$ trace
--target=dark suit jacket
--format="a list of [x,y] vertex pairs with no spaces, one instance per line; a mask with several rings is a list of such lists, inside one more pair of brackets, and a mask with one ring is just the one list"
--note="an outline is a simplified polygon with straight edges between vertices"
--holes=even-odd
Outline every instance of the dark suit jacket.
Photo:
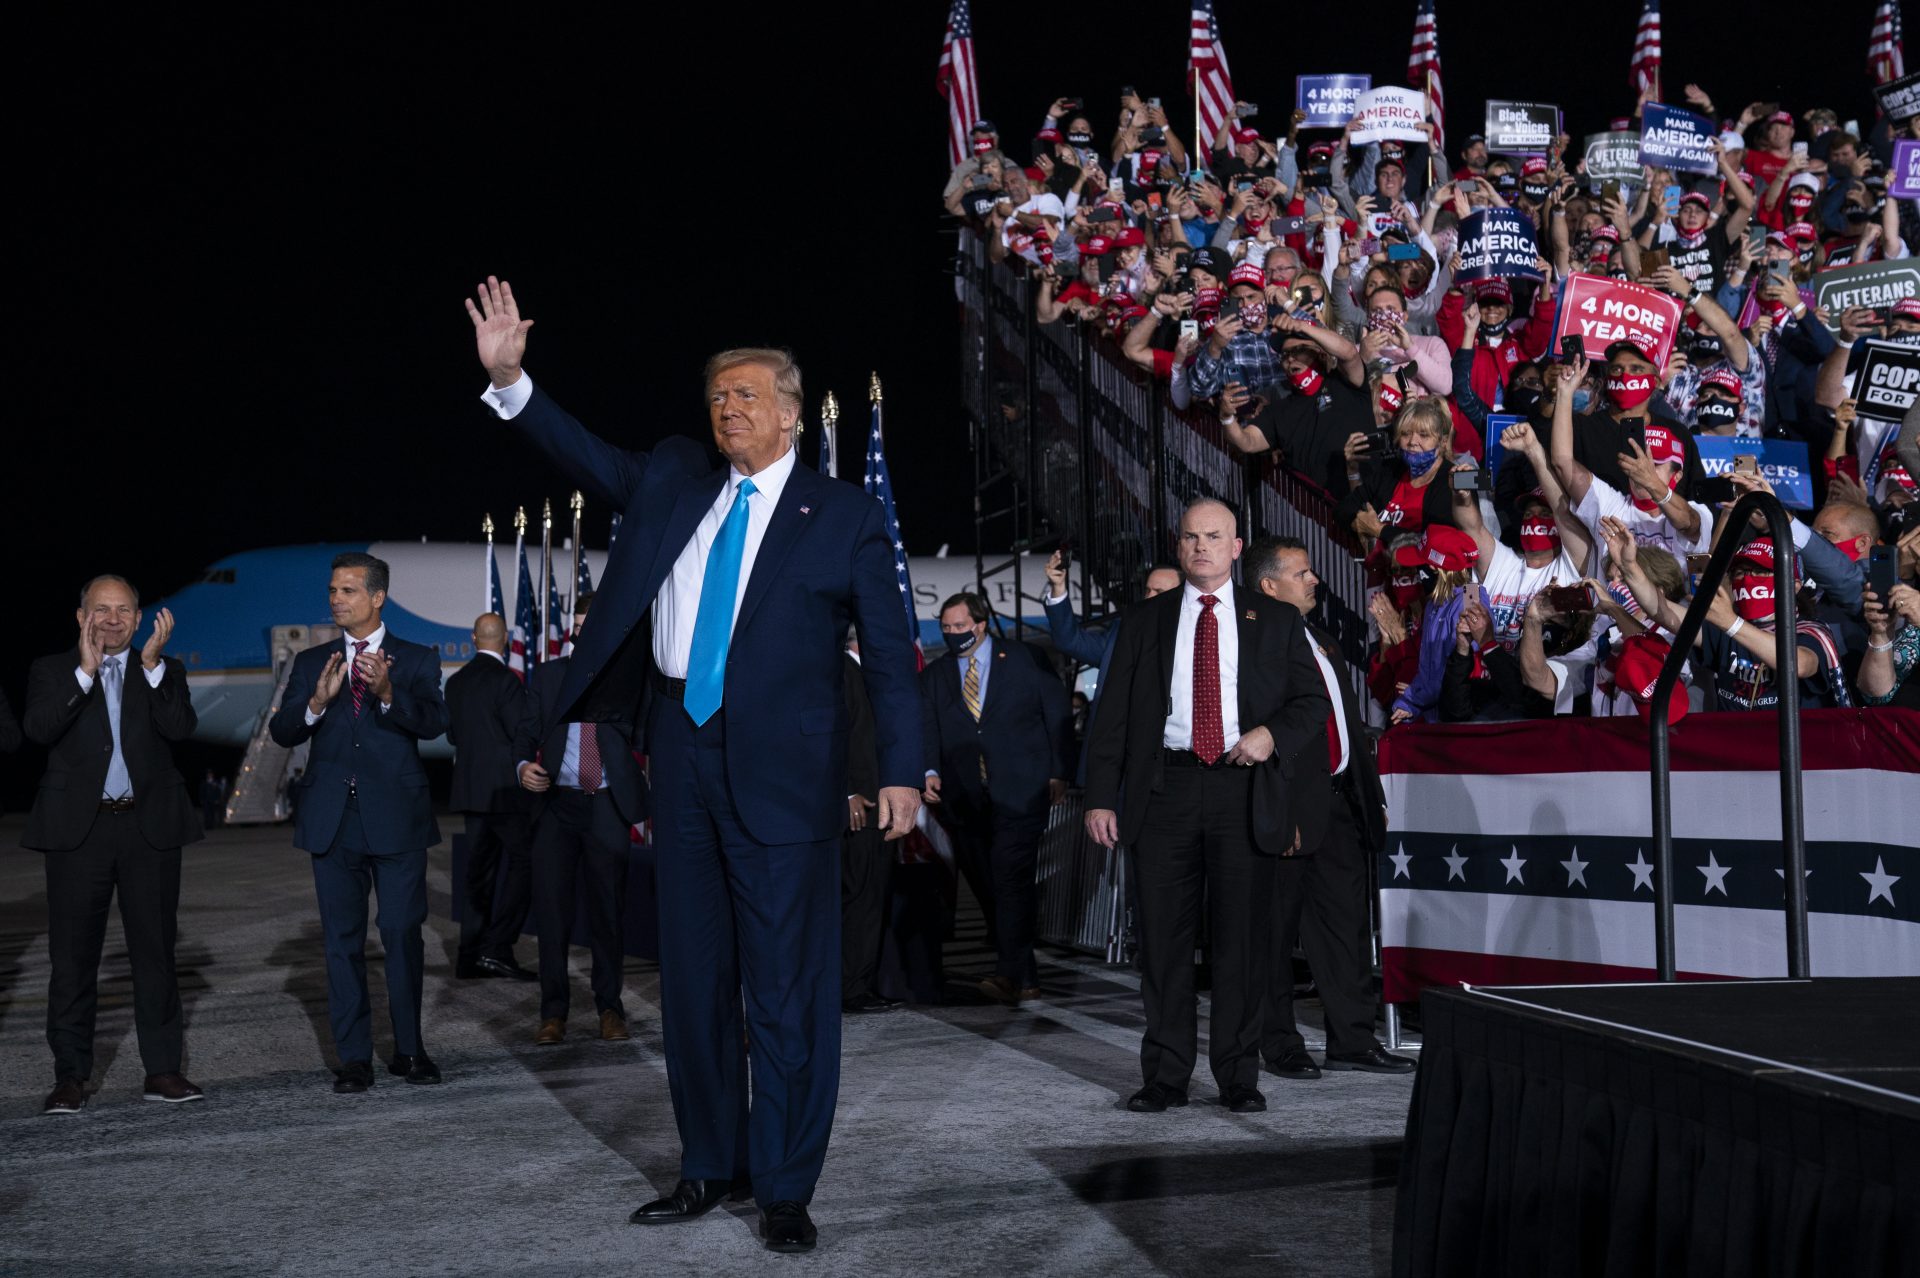
[[289,748],[311,740],[309,758],[295,798],[295,847],[317,855],[329,851],[346,810],[348,780],[354,780],[366,839],[375,853],[396,853],[428,848],[441,840],[417,743],[443,735],[447,727],[447,708],[442,696],[438,650],[398,638],[389,628],[381,650],[391,657],[392,706],[383,712],[372,697],[356,720],[349,686],[345,684],[316,725],[305,723],[307,705],[329,656],[348,653],[346,637],[299,652],[282,700],[268,727],[274,742]]
[[[753,839],[769,844],[828,841],[844,828],[849,721],[843,693],[844,641],[850,619],[859,625],[866,688],[872,697],[881,786],[921,786],[924,774],[915,657],[902,609],[891,534],[880,503],[848,484],[796,463],[758,551],[732,633],[723,698],[734,712],[726,738],[727,769],[742,822]],[[592,619],[576,648],[560,697],[563,719],[637,722],[643,692],[652,676],[651,604],[726,480],[691,439],[667,438],[649,452],[629,452],[595,437],[537,388],[510,424],[589,498],[623,514],[620,533],[602,574]]]
[[[22,846],[51,853],[79,847],[96,820],[112,753],[112,731],[100,678],[84,693],[74,673],[79,661],[78,648],[38,659],[30,669],[23,723],[26,737],[49,748],[48,763],[21,839]],[[165,672],[157,689],[148,685],[137,651],[129,648],[122,687],[121,748],[132,783],[136,819],[143,837],[155,848],[179,847],[204,837],[199,814],[173,756],[173,744],[187,739],[197,726],[183,665],[173,657],[163,657]]]
[[[563,718],[562,696],[571,656],[545,661],[533,669],[512,748],[516,762],[537,761],[558,786],[570,720]],[[630,722],[607,721],[583,725],[583,733],[590,729],[597,733],[605,787],[611,794],[617,811],[629,825],[639,824],[648,817],[648,784],[635,756],[635,730]],[[534,816],[537,821],[546,809],[546,793],[531,795]]]
[[844,693],[851,724],[848,747],[846,794],[857,794],[878,803],[878,763],[875,746],[875,734],[872,705],[866,690],[861,664],[848,653],[845,661],[844,678]]
[[[1349,744],[1349,763],[1340,785],[1351,799],[1367,852],[1382,849],[1385,838],[1384,796],[1378,772],[1374,741],[1361,717],[1349,669],[1332,638],[1309,624],[1307,628],[1309,642],[1317,645],[1332,664],[1340,690]],[[1332,804],[1341,797],[1331,782],[1324,728],[1297,751],[1293,761],[1290,795],[1294,821],[1300,830],[1303,850],[1316,849],[1324,836]]]
[[[1044,604],[1055,649],[1084,665],[1094,666],[1098,671],[1094,695],[1090,701],[1084,733],[1090,738],[1119,630],[1119,616],[1110,617],[1101,632],[1090,632],[1083,628],[1073,610],[1070,598],[1053,604]],[[1077,762],[1075,784],[1085,787],[1086,759],[1083,749]]]
[[[1287,794],[1293,759],[1310,740],[1324,743],[1324,722],[1331,710],[1297,610],[1257,592],[1234,586],[1232,622],[1239,627],[1238,704],[1241,733],[1264,725],[1275,740],[1272,757],[1253,768],[1250,820],[1252,841],[1261,851],[1277,855],[1292,847],[1295,830]],[[1103,697],[1108,709],[1096,721],[1090,735],[1086,808],[1118,811],[1121,839],[1131,842],[1140,830],[1150,798],[1164,783],[1163,738],[1169,710],[1180,606],[1186,592],[1181,588],[1130,608],[1117,641]]]
[[[993,806],[1030,814],[1048,809],[1048,779],[1070,779],[1069,758],[1072,747],[1070,698],[1040,651],[1029,645],[995,638],[980,720],[975,722],[964,701],[960,659],[948,657],[931,662],[921,674],[929,765],[939,771],[944,791],[984,807],[990,790]],[[988,781],[983,789],[979,762],[984,754]]]
[[448,719],[447,736],[456,753],[449,807],[458,812],[524,812],[529,796],[517,782],[514,737],[526,712],[525,684],[502,660],[479,654],[448,678],[444,690]]

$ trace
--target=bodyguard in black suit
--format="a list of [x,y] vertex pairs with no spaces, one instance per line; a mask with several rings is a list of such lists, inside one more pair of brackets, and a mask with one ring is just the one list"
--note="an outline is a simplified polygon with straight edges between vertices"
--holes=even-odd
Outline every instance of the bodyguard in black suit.
[[[1351,672],[1332,639],[1308,622],[1307,633],[1333,710],[1319,736],[1303,745],[1293,760],[1292,805],[1301,840],[1298,854],[1281,859],[1275,878],[1268,987],[1260,1049],[1269,1069],[1287,1079],[1314,1079],[1320,1076],[1294,1021],[1292,955],[1297,940],[1306,952],[1322,1002],[1327,1035],[1326,1068],[1388,1073],[1411,1072],[1415,1062],[1387,1054],[1373,1034],[1375,1007],[1369,958],[1368,861],[1385,842],[1385,806],[1372,739],[1359,715]],[[1318,582],[1302,542],[1277,536],[1256,541],[1245,558],[1245,575],[1267,596],[1294,606],[1304,619],[1313,609]]]
[[964,592],[947,599],[939,615],[949,658],[930,663],[921,675],[929,766],[925,795],[953,836],[957,860],[984,908],[998,955],[995,975],[980,982],[984,993],[1009,1005],[1040,996],[1033,948],[1037,922],[1036,854],[1051,805],[1064,798],[1072,744],[1070,703],[1065,687],[1036,648],[987,638],[988,607],[981,596]]
[[842,961],[841,992],[843,1011],[863,1013],[892,1010],[899,1002],[879,995],[876,983],[895,849],[882,838],[884,832],[871,817],[877,805],[878,773],[873,712],[859,662],[857,640],[850,640],[844,673],[844,695],[851,722],[847,752],[848,825],[841,842]]
[[[562,1043],[570,1002],[568,956],[578,887],[585,886],[591,958],[591,979],[602,1040],[616,1041],[630,1038],[621,997],[625,953],[623,926],[632,827],[647,819],[647,782],[636,759],[634,727],[626,720],[581,723],[567,720],[562,694],[572,658],[560,656],[534,667],[514,748],[520,785],[533,796],[533,902],[539,937],[540,1023],[535,1042],[543,1046]],[[586,591],[577,600],[572,632],[579,643],[594,594]]]
[[475,658],[447,679],[444,692],[448,715],[447,739],[456,749],[450,806],[465,815],[468,840],[465,908],[455,975],[462,978],[499,977],[532,980],[535,974],[517,964],[513,951],[530,911],[528,796],[517,782],[514,737],[525,714],[525,685],[507,665],[508,637],[503,617],[490,612],[477,617],[472,631]]
[[1142,1049],[1143,1088],[1127,1102],[1136,1111],[1154,1112],[1185,1104],[1198,1042],[1193,960],[1203,891],[1207,904],[1214,970],[1209,1061],[1224,1104],[1237,1113],[1263,1110],[1266,1103],[1257,1088],[1259,1026],[1266,979],[1268,915],[1275,861],[1296,845],[1288,782],[1291,760],[1302,746],[1322,733],[1329,706],[1297,612],[1252,590],[1232,586],[1230,573],[1241,548],[1230,508],[1206,499],[1187,508],[1181,519],[1177,553],[1187,584],[1127,612],[1102,698],[1112,708],[1097,717],[1090,744],[1086,821],[1090,836],[1104,847],[1123,839],[1134,847],[1139,877],[1142,984],[1147,1023]]
[[80,631],[77,648],[37,660],[31,668],[24,717],[25,736],[49,749],[48,763],[22,838],[22,846],[45,853],[51,967],[46,1034],[54,1056],[56,1084],[42,1111],[49,1114],[75,1113],[84,1107],[93,1061],[98,972],[110,906],[117,890],[134,987],[134,1012],[148,1101],[199,1101],[203,1092],[182,1076],[183,1016],[173,964],[182,846],[202,838],[201,825],[171,751],[197,724],[182,664],[161,654],[174,626],[171,612],[162,608],[143,647],[131,648],[141,619],[137,592],[122,578],[102,575],[83,588],[76,616]]
[[270,735],[283,748],[312,742],[296,805],[295,846],[311,854],[325,945],[331,1026],[340,1060],[333,1090],[343,1094],[362,1093],[373,1084],[371,1015],[364,956],[369,888],[376,892],[395,1051],[387,1069],[410,1083],[439,1084],[441,1073],[425,1052],[421,1037],[426,849],[440,840],[417,743],[440,736],[448,726],[437,650],[393,636],[380,618],[390,577],[387,563],[367,554],[352,551],[335,557],[328,589],[330,610],[344,637],[298,653],[280,705],[269,722]]

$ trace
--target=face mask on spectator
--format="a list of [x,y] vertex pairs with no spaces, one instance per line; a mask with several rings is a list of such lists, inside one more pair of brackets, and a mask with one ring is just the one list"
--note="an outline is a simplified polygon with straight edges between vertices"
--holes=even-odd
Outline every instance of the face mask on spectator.
[[1618,376],[1608,376],[1607,387],[1611,399],[1616,406],[1625,410],[1631,410],[1645,403],[1652,395],[1656,381],[1652,374],[1635,374],[1631,373]]
[[974,644],[976,637],[975,632],[970,629],[959,633],[943,632],[942,637],[950,653],[956,656],[964,655]]
[[1739,417],[1739,406],[1734,402],[1716,397],[1711,398],[1703,397],[1697,402],[1696,415],[1697,424],[1701,430],[1715,430],[1733,425]]
[[1400,313],[1389,307],[1374,308],[1369,314],[1368,325],[1369,330],[1379,332],[1392,333],[1396,327],[1404,322],[1404,318]]
[[1289,379],[1291,384],[1299,394],[1310,397],[1317,396],[1324,382],[1324,378],[1318,369],[1310,364],[1291,375]]
[[1404,403],[1405,398],[1398,386],[1391,382],[1383,382],[1379,388],[1378,401],[1380,408],[1389,420],[1396,415]]
[[1550,518],[1536,514],[1527,516],[1522,521],[1519,537],[1520,548],[1524,553],[1558,552],[1561,546],[1561,537],[1556,523]]
[[1438,449],[1413,450],[1402,447],[1400,451],[1403,460],[1407,466],[1410,474],[1417,475],[1423,474],[1434,465],[1440,455]]
[[[1509,386],[1504,397],[1505,411],[1525,416],[1532,416],[1539,405],[1542,397],[1541,388],[1526,386]],[[1580,407],[1576,398],[1575,409]]]
[[1396,608],[1403,612],[1409,608],[1422,597],[1424,590],[1420,572],[1395,572],[1388,580],[1387,590],[1390,600]]
[[1745,577],[1732,589],[1736,611],[1743,620],[1752,623],[1766,623],[1772,621],[1774,614],[1774,590],[1771,578],[1755,573]]
[[1592,400],[1592,391],[1588,388],[1583,386],[1576,389],[1573,394],[1572,403],[1573,410],[1577,413],[1584,413],[1589,410]]

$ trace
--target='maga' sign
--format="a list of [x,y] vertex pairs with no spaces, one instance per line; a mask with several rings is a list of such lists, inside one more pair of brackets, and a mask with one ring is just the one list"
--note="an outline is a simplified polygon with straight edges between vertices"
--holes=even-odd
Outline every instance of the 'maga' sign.
[[1500,207],[1486,209],[1463,220],[1459,225],[1457,252],[1462,264],[1454,276],[1456,282],[1470,282],[1494,277],[1542,278],[1535,229],[1530,219],[1515,209]]

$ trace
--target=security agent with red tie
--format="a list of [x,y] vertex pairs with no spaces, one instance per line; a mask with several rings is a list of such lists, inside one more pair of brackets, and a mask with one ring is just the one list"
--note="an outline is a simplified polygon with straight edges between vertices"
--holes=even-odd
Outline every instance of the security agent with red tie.
[[1251,589],[1232,586],[1231,573],[1242,547],[1230,508],[1202,499],[1182,513],[1177,554],[1187,584],[1129,610],[1116,644],[1102,701],[1114,709],[1097,717],[1089,747],[1086,824],[1090,837],[1106,848],[1123,839],[1135,849],[1139,881],[1142,988],[1147,1024],[1141,1052],[1145,1085],[1128,1100],[1128,1109],[1148,1113],[1184,1105],[1196,1055],[1197,1017],[1193,960],[1202,898],[1207,902],[1213,973],[1210,1063],[1222,1104],[1237,1114],[1266,1109],[1257,1086],[1259,1032],[1267,963],[1267,932],[1276,861],[1297,847],[1288,787],[1292,762],[1302,747],[1321,738],[1330,706],[1297,612]]
[[111,904],[117,890],[133,985],[134,1018],[146,1076],[144,1099],[174,1103],[200,1100],[203,1092],[181,1074],[184,1018],[173,964],[182,845],[202,838],[201,826],[171,751],[193,733],[197,722],[181,662],[160,654],[174,627],[171,612],[161,609],[147,641],[137,650],[131,645],[141,621],[138,594],[124,578],[104,574],[83,587],[77,614],[78,646],[33,663],[22,720],[26,737],[47,748],[49,760],[20,844],[45,854],[50,974],[47,1004],[47,1039],[54,1056],[56,1083],[41,1112],[72,1115],[85,1107],[93,1058],[98,972]]
[[[622,1001],[624,950],[623,918],[626,901],[631,827],[647,819],[647,783],[636,759],[632,724],[623,721],[567,722],[561,696],[571,658],[561,657],[539,664],[531,674],[525,716],[514,741],[520,785],[534,796],[532,851],[534,912],[537,923],[541,1003],[536,1045],[557,1045],[563,1041],[570,1004],[568,957],[578,887],[585,885],[592,982],[601,1040],[618,1041],[630,1038]],[[585,591],[576,603],[573,633],[578,642],[594,595]]]
[[[1292,956],[1297,940],[1306,952],[1323,1007],[1326,1030],[1326,1069],[1404,1074],[1416,1068],[1412,1059],[1387,1054],[1373,1033],[1376,1008],[1368,956],[1367,857],[1385,844],[1385,806],[1372,740],[1360,719],[1349,670],[1331,637],[1306,622],[1307,635],[1331,706],[1323,733],[1303,746],[1293,762],[1291,799],[1301,840],[1298,855],[1282,859],[1275,876],[1269,976],[1260,1047],[1268,1069],[1286,1079],[1311,1080],[1321,1077],[1294,1020]],[[1303,543],[1286,536],[1256,540],[1245,557],[1245,575],[1264,595],[1295,607],[1304,619],[1314,607],[1318,582]]]
[[441,840],[417,743],[443,735],[448,723],[437,650],[393,635],[381,619],[390,577],[388,564],[368,553],[348,552],[334,557],[328,589],[329,608],[344,637],[299,653],[268,729],[274,741],[287,749],[311,741],[307,766],[296,790],[294,845],[311,855],[326,958],[330,1025],[341,1062],[332,1086],[337,1094],[362,1094],[373,1085],[371,1015],[364,956],[369,888],[376,893],[395,1052],[387,1071],[411,1084],[440,1084],[443,1076],[422,1045],[426,849]]

